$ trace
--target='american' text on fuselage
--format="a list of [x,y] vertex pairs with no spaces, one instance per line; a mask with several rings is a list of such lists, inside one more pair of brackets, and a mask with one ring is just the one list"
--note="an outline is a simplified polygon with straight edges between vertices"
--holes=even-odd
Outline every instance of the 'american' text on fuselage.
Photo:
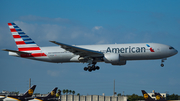
[[108,47],[106,53],[139,53],[146,52],[146,48],[144,47],[132,47],[132,49],[130,45],[129,47],[123,48],[112,48]]

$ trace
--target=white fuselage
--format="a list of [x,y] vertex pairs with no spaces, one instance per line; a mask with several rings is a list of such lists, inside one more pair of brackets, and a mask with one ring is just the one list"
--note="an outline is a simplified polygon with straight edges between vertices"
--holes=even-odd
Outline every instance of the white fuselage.
[[16,98],[10,97],[6,97],[6,98],[2,100],[4,101],[22,101]]
[[[88,49],[90,50],[102,52],[104,54],[114,53],[115,54],[119,54],[121,58],[121,60],[144,60],[157,59],[161,59],[169,57],[174,55],[177,54],[177,50],[176,50],[170,46],[162,44],[154,43],[139,43],[135,44],[115,44],[97,45],[80,45],[76,46],[84,49]],[[42,61],[58,63],[71,62],[82,62],[80,61],[79,60],[79,55],[77,55],[68,51],[67,51],[59,46],[56,46],[52,47],[40,47],[43,53],[44,53],[48,56],[36,57],[28,57],[29,59],[33,59]],[[21,56],[16,53],[11,52],[8,54],[16,56]],[[102,62],[104,61],[100,59],[94,60],[98,62]]]

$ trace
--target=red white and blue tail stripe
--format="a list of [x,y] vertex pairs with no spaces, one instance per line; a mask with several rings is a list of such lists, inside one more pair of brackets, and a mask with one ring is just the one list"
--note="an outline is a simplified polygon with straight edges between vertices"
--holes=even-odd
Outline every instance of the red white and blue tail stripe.
[[14,23],[8,23],[8,25],[12,34],[13,37],[17,46],[18,50],[19,51],[28,52],[32,54],[21,54],[21,57],[33,57],[46,56],[46,54],[42,53],[42,52],[39,46],[26,34]]
[[8,23],[9,27],[15,41],[19,51],[32,51],[41,50],[34,41],[30,38],[29,37],[29,36],[24,33],[15,23]]

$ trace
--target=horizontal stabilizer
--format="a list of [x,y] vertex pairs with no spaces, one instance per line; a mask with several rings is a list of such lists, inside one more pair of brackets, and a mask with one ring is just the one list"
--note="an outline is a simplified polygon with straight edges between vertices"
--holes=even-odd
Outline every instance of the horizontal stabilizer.
[[31,53],[19,51],[6,49],[1,49],[4,51],[12,52],[20,54],[29,54]]

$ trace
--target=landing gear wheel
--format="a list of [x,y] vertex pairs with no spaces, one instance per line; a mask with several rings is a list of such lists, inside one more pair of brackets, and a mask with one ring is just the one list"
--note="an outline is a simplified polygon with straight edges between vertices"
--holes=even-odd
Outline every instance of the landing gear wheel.
[[84,67],[84,70],[87,71],[89,69],[86,67]]
[[167,60],[167,58],[163,58],[161,61],[161,67],[165,67],[164,66],[163,62],[166,60]]
[[89,72],[93,71],[91,70],[93,69],[88,69]]
[[91,66],[88,66],[88,70],[92,69],[91,68]]
[[94,72],[96,69],[94,64],[91,68]]
[[96,66],[96,69],[99,70],[101,68],[98,66]]

